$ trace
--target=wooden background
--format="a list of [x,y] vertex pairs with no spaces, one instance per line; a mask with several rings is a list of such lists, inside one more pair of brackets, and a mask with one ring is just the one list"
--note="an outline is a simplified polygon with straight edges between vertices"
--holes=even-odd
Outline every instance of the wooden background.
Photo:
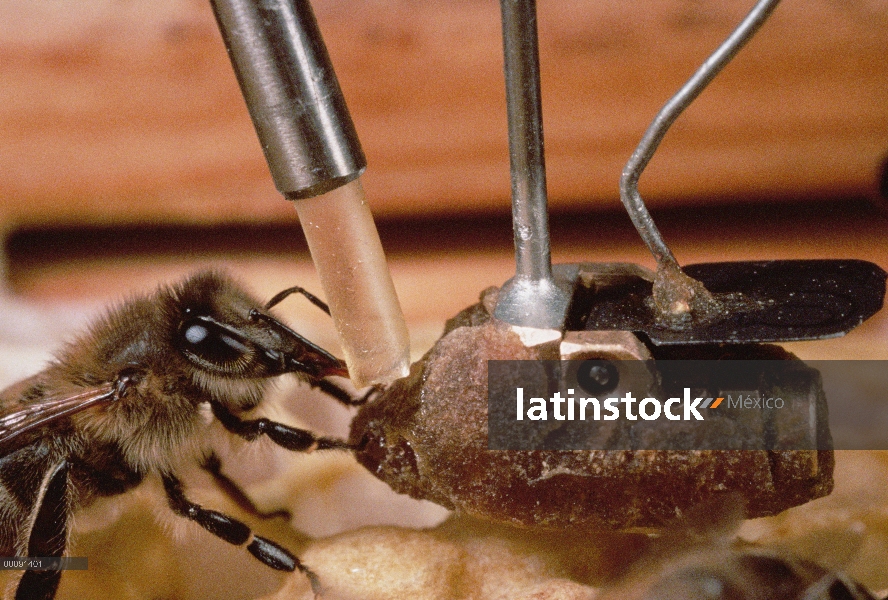
[[[0,3],[0,232],[6,233],[4,282],[16,301],[41,303],[65,322],[50,340],[77,326],[69,303],[101,304],[178,277],[200,265],[226,266],[266,297],[296,282],[320,290],[293,211],[274,189],[207,0],[5,0]],[[888,0],[784,0],[762,30],[675,125],[640,183],[680,262],[821,257],[868,259],[888,268],[887,222],[861,198],[874,199],[888,144]],[[444,320],[474,301],[484,287],[502,284],[513,272],[504,91],[498,2],[491,0],[314,0],[313,5],[370,163],[363,180],[380,229],[417,352],[425,351],[439,334]],[[654,265],[620,209],[617,187],[621,168],[655,113],[749,10],[753,0],[551,0],[538,5],[549,188],[553,213],[553,255],[556,261],[626,261]],[[819,357],[836,344],[838,355],[888,357],[888,320],[879,316],[862,334],[807,347]],[[315,340],[334,351],[337,343],[327,320],[295,303],[293,319]]]
[[[293,222],[291,210],[274,190],[207,0],[4,0],[0,5],[0,222],[7,226],[68,224]],[[674,127],[641,183],[642,192],[657,206],[704,201],[848,196],[874,192],[888,145],[888,3],[883,0],[785,0],[759,34]],[[314,0],[315,10],[370,163],[364,182],[373,208],[379,216],[438,216],[507,209],[509,189],[499,7],[495,0]],[[653,115],[747,12],[753,0],[645,0],[551,0],[538,6],[550,197],[554,209],[616,207],[619,172]]]

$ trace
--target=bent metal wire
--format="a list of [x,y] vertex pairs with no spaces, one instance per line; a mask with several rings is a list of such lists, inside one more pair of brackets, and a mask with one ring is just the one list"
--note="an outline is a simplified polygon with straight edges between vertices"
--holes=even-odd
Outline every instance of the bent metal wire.
[[660,265],[666,262],[678,265],[677,261],[654,223],[637,188],[639,179],[671,125],[730,61],[760,28],[781,0],[760,0],[740,24],[657,114],[624,168],[620,183],[621,200],[638,232]]

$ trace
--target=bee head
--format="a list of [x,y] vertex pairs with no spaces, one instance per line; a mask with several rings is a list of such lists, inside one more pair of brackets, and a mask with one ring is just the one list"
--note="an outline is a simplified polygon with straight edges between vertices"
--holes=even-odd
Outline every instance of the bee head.
[[297,373],[313,381],[329,375],[348,376],[343,363],[332,355],[301,336],[269,314],[259,303],[228,278],[213,272],[203,272],[192,276],[173,290],[173,346],[194,367],[199,380],[206,381],[213,379],[240,380],[263,379],[287,373]]
[[863,588],[843,575],[831,572],[810,561],[771,550],[753,548],[743,551],[707,548],[702,552],[678,559],[679,567],[674,569],[672,565],[661,565],[659,574],[655,582],[642,596],[642,600],[750,600],[756,598],[771,598],[817,600],[864,600],[873,598]]

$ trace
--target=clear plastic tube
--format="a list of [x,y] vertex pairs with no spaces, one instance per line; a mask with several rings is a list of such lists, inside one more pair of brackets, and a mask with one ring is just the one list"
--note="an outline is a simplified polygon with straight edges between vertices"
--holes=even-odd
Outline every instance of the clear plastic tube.
[[353,382],[359,387],[374,384],[386,384],[408,374],[410,361],[408,332],[377,231],[359,179],[319,196],[298,200],[294,203],[342,345],[343,354]]

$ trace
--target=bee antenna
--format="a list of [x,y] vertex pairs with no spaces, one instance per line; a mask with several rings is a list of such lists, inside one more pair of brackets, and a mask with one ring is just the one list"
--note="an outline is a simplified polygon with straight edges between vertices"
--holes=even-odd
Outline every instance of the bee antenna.
[[313,304],[318,307],[330,316],[330,311],[328,305],[323,301],[300,286],[295,286],[281,291],[268,301],[264,307],[265,311],[275,306],[289,296],[295,293],[301,294]]

